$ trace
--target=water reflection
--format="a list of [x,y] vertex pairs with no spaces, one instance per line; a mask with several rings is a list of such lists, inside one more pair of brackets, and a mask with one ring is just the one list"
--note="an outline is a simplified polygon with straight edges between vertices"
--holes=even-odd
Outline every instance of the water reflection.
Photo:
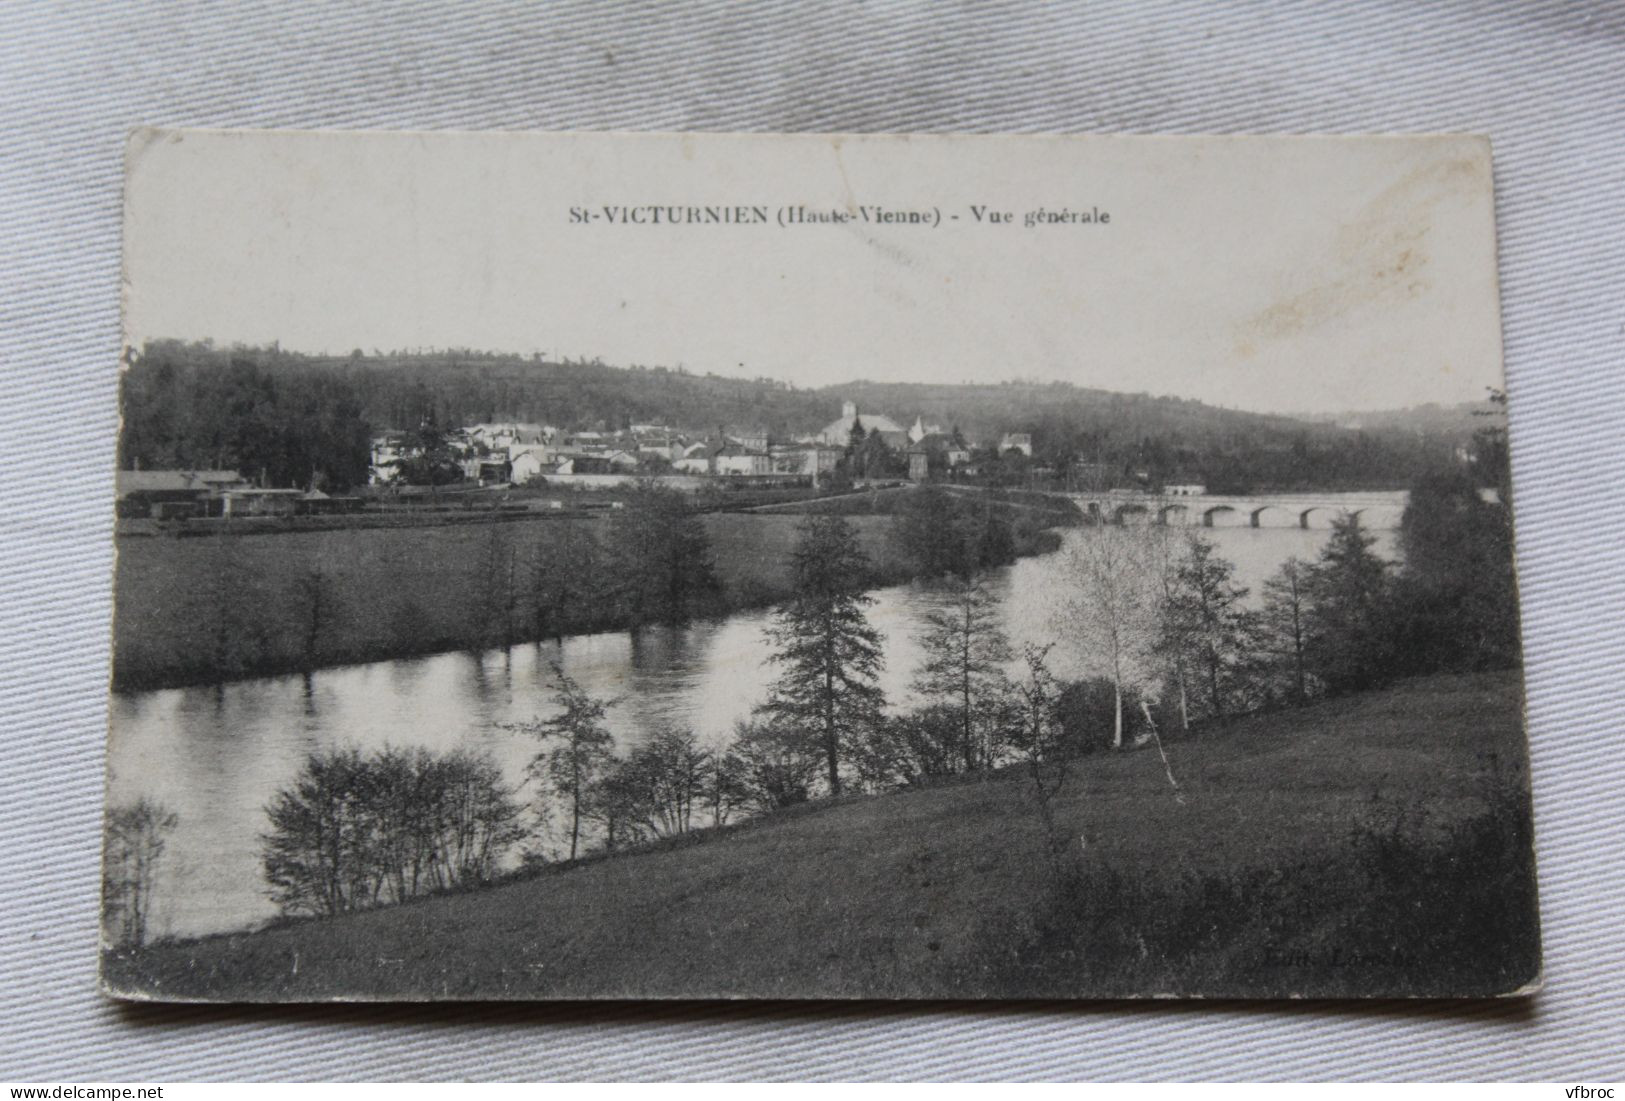
[[[265,805],[312,751],[353,744],[367,751],[388,745],[445,751],[462,746],[487,750],[516,784],[538,748],[533,739],[504,726],[550,716],[556,666],[598,697],[615,699],[607,718],[622,750],[664,723],[692,728],[708,741],[720,741],[764,699],[773,675],[767,611],[741,613],[719,622],[567,638],[482,653],[447,653],[206,687],[114,696],[109,754],[110,798],[118,803],[152,796],[180,816],[155,886],[152,928],[159,933],[186,935],[243,927],[273,916],[258,866]],[[1053,556],[1022,561],[989,579],[1012,643],[1055,644],[1050,657],[1057,674],[1069,677],[1091,671],[1053,614],[1067,588]],[[923,615],[940,598],[927,587],[914,585],[877,590],[869,619],[885,638],[884,688],[894,705],[910,705]],[[1324,530],[1219,527],[1205,532],[1237,566],[1237,579],[1255,591],[1289,554],[1313,559],[1326,539]],[[1393,555],[1392,533],[1380,533],[1379,552]]]

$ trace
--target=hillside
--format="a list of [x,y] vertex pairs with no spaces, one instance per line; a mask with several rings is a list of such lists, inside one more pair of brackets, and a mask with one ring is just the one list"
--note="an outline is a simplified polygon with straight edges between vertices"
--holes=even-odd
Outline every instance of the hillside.
[[1081,759],[1055,810],[1068,838],[1060,880],[1045,858],[1031,787],[1021,768],[980,780],[816,806],[703,836],[698,843],[592,860],[471,893],[251,933],[170,944],[105,957],[104,979],[114,993],[223,1000],[416,997],[521,998],[1078,996],[1161,991],[1226,995],[1374,993],[1466,995],[1510,991],[1539,970],[1533,898],[1520,885],[1528,869],[1519,681],[1511,674],[1423,678],[1391,689],[1254,718],[1167,747],[1183,798],[1176,799],[1154,749]]
[[854,381],[820,389],[798,389],[776,380],[690,374],[679,367],[627,366],[459,350],[303,355],[272,348],[231,348],[158,340],[133,353],[124,382],[120,463],[125,469],[232,465],[265,473],[273,484],[293,484],[319,468],[343,486],[365,479],[368,433],[415,427],[429,415],[444,426],[511,420],[609,432],[648,422],[703,436],[724,428],[765,430],[772,439],[789,440],[817,431],[837,418],[845,400],[908,425],[918,416],[946,430],[957,427],[971,443],[993,448],[1010,431],[1030,434],[1036,463],[1060,470],[1079,464],[1106,482],[1199,481],[1225,491],[1282,488],[1400,488],[1428,464],[1447,459],[1465,436],[1454,421],[1439,421],[1436,429],[1418,430],[1407,424],[1367,431],[1300,419],[1235,411],[1184,399],[1079,388],[1066,383],[932,384]]
[[918,415],[945,428],[957,424],[969,437],[992,440],[1007,431],[1032,431],[1035,416],[1064,411],[1083,431],[1113,431],[1124,436],[1171,435],[1200,444],[1243,433],[1288,438],[1307,429],[1303,420],[1224,409],[1185,399],[1081,388],[1064,383],[1012,382],[993,384],[884,383],[858,379],[818,389],[799,389],[774,379],[692,374],[681,367],[606,364],[600,361],[555,360],[465,350],[353,353],[346,356],[305,355],[261,348],[224,348],[160,340],[145,347],[135,359],[150,371],[167,364],[171,370],[223,369],[234,363],[252,363],[274,378],[316,374],[343,377],[357,387],[364,416],[378,428],[414,427],[428,402],[444,425],[511,420],[614,430],[633,423],[657,423],[703,431],[721,426],[761,428],[785,438],[816,431],[836,418],[845,399],[909,424]]
[[1347,412],[1313,415],[1303,418],[1312,422],[1335,425],[1357,430],[1439,435],[1466,439],[1484,428],[1505,423],[1505,407],[1489,400],[1447,405],[1428,403],[1406,408]]

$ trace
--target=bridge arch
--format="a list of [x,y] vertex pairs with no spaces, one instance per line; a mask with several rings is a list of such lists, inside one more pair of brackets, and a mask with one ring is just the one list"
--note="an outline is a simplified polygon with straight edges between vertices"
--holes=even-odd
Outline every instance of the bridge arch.
[[[1145,504],[1132,502],[1123,504],[1117,507],[1114,513],[1114,521],[1121,526],[1125,526],[1131,523],[1143,524],[1148,522],[1150,518],[1150,508]],[[1131,516],[1137,519],[1130,520]]]
[[[1189,524],[1190,513],[1188,507],[1181,503],[1169,503],[1159,507],[1157,515],[1157,523],[1166,526],[1172,522],[1182,526]],[[1171,516],[1175,513],[1179,514],[1177,520],[1170,521]]]
[[1250,520],[1249,514],[1231,505],[1223,504],[1206,508],[1202,514],[1202,527],[1234,527],[1247,525]]
[[1361,510],[1349,510],[1336,506],[1323,506],[1317,505],[1302,510],[1299,515],[1300,526],[1305,529],[1329,530],[1335,521],[1342,516],[1352,515],[1358,523]]
[[1251,526],[1255,528],[1273,528],[1298,527],[1302,521],[1296,510],[1280,505],[1268,504],[1251,509],[1249,514]]

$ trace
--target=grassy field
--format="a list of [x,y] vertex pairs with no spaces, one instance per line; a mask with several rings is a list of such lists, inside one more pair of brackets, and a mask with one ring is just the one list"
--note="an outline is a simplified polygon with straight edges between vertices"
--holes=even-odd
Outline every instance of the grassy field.
[[1523,804],[1521,686],[1513,673],[1419,679],[1390,689],[1244,720],[1167,747],[1183,799],[1176,799],[1154,749],[1080,759],[1054,807],[1065,843],[1059,864],[1051,862],[1027,775],[1016,767],[979,780],[820,805],[698,837],[694,843],[588,861],[480,890],[371,912],[107,955],[103,974],[111,989],[136,995],[230,1000],[440,996],[494,998],[1103,996],[1160,993],[1211,995],[1486,994],[1512,990],[1536,977],[1539,953],[1527,836],[1518,823]]
[[[515,618],[522,632],[530,622],[532,563],[563,538],[567,526],[586,525],[608,539],[611,526],[600,519],[552,518],[485,524],[190,537],[134,537],[118,539],[114,681],[117,688],[130,690],[298,670],[304,661],[309,598],[303,587],[319,564],[328,605],[317,648],[319,666],[495,644],[485,594],[493,541],[514,550]],[[737,608],[773,602],[785,596],[799,516],[717,512],[704,516],[727,606]],[[880,581],[902,580],[909,571],[888,540],[889,516],[853,517]]]

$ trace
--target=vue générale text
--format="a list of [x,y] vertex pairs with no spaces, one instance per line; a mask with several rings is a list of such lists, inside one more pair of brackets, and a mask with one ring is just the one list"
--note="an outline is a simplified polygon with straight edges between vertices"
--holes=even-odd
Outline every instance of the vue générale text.
[[1112,213],[1094,205],[1082,206],[1036,207],[1019,212],[981,203],[958,208],[924,207],[891,207],[869,203],[843,207],[790,204],[774,207],[760,205],[612,204],[597,206],[569,206],[568,221],[572,224],[588,225],[598,223],[620,226],[777,226],[781,228],[828,225],[917,226],[936,228],[947,225],[1036,228],[1061,225],[1102,226],[1112,223]]

